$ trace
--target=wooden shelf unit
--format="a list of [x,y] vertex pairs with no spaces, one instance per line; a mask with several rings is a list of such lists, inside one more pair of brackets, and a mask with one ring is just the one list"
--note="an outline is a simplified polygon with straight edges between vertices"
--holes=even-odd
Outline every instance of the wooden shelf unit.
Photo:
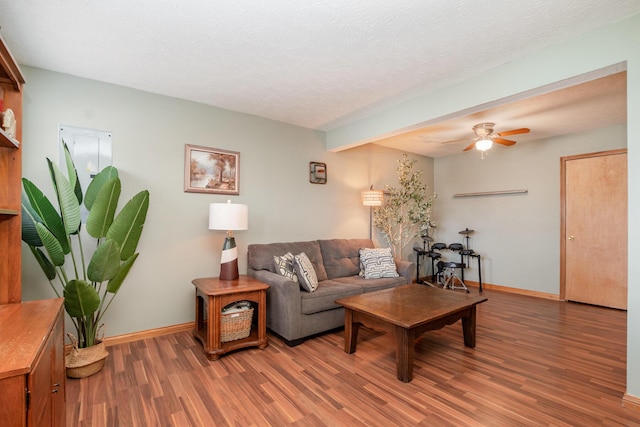
[[20,142],[22,137],[22,90],[25,80],[16,62],[0,35],[0,85],[3,95],[3,111],[9,108],[13,111],[17,122],[15,138],[10,137],[4,130],[0,129],[0,252],[3,257],[0,261],[0,304],[15,303],[21,302],[21,201],[22,151]]
[[0,255],[0,361],[0,387],[2,399],[0,406],[0,425],[23,426],[65,426],[64,310],[62,298],[37,301],[22,302],[21,259],[21,226],[22,130],[23,85],[25,80],[7,46],[0,35],[0,86],[2,94],[2,112],[9,108],[13,111],[16,121],[16,134],[13,138],[0,128]]

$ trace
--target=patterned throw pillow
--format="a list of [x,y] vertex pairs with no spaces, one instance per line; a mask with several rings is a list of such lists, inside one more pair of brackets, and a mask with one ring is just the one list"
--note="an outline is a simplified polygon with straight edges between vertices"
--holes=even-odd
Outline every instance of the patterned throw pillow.
[[390,278],[399,276],[390,248],[377,248],[375,249],[359,249],[360,259],[365,279]]
[[318,285],[318,281],[316,273],[312,263],[306,254],[303,252],[294,256],[294,269],[299,279],[300,286],[307,292],[313,292],[317,289]]
[[294,255],[289,252],[282,256],[274,256],[274,262],[276,271],[281,275],[297,283],[299,281],[297,276],[294,270]]

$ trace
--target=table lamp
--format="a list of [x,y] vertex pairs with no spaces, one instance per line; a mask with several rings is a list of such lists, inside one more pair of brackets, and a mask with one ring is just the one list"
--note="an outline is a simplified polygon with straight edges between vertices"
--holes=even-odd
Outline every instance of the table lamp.
[[374,190],[372,184],[370,189],[362,192],[361,197],[363,206],[370,206],[370,220],[369,235],[369,239],[372,239],[372,217],[373,207],[378,207],[382,205],[383,201],[383,191],[379,190]]
[[224,242],[221,255],[220,280],[235,280],[239,278],[237,249],[233,233],[234,230],[244,230],[248,229],[248,206],[243,204],[232,204],[230,200],[225,203],[211,203],[209,206],[209,230],[223,230],[227,232],[227,236]]

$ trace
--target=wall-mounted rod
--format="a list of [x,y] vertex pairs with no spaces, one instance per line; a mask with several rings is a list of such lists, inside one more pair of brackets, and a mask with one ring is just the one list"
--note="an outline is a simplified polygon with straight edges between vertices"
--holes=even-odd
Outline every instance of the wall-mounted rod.
[[494,195],[517,194],[524,194],[528,193],[528,189],[520,189],[516,190],[512,190],[492,191],[484,192],[462,193],[457,193],[452,196],[456,198],[459,197],[464,197],[487,196]]

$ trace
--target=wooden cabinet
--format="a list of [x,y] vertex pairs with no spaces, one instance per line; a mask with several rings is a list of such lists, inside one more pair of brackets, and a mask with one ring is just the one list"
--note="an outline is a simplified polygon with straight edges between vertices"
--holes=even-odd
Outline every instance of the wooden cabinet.
[[3,104],[2,111],[10,108],[14,113],[17,122],[15,138],[11,136],[0,127],[0,304],[21,302],[21,184],[22,164],[21,160],[22,116],[22,87],[25,82],[24,78],[1,36],[0,37],[0,86],[2,94]]
[[65,377],[64,354],[64,323],[63,298],[46,300],[25,302],[20,304],[0,304],[0,382],[2,402],[0,406],[0,418],[2,426],[65,426]]

